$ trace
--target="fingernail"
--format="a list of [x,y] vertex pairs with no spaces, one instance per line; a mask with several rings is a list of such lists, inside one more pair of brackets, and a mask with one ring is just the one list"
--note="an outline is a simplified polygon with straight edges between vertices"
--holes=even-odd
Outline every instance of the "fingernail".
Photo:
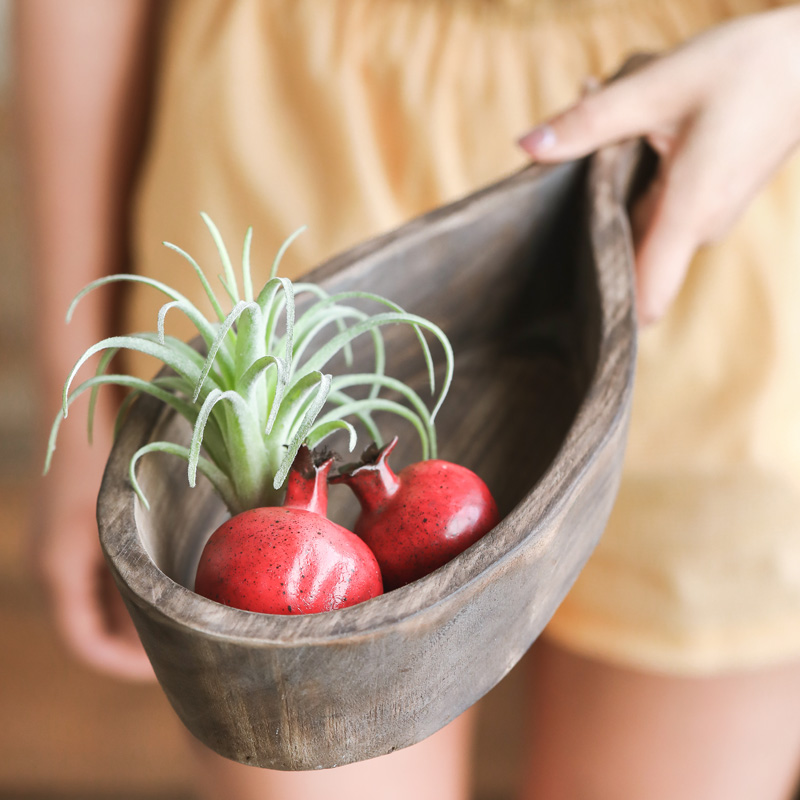
[[530,131],[518,139],[518,145],[533,155],[544,153],[552,148],[556,143],[556,135],[554,130],[549,124],[544,124],[534,128]]

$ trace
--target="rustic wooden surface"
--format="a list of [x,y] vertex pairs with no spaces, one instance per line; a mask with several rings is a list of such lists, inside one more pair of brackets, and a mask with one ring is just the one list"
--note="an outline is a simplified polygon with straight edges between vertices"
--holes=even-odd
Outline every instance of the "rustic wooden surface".
[[[600,536],[616,492],[629,410],[635,345],[631,283],[631,253],[621,196],[632,165],[631,151],[614,149],[598,154],[591,163],[529,169],[479,193],[355,249],[321,267],[312,277],[330,289],[370,288],[445,327],[457,354],[457,381],[440,416],[441,455],[476,469],[496,493],[504,518],[494,531],[442,569],[418,582],[350,609],[302,617],[260,615],[221,606],[190,591],[197,554],[224,512],[208,486],[188,489],[182,464],[158,455],[141,461],[139,476],[153,509],[146,513],[132,494],[125,475],[132,451],[152,438],[185,437],[187,430],[147,399],[137,403],[110,457],[97,512],[107,558],[167,697],[190,731],[218,753],[244,763],[280,769],[325,768],[379,755],[416,743],[445,725],[494,686],[528,649],[565,595]],[[390,336],[392,374],[418,380],[421,360],[412,337]],[[410,447],[397,461],[418,456]]]

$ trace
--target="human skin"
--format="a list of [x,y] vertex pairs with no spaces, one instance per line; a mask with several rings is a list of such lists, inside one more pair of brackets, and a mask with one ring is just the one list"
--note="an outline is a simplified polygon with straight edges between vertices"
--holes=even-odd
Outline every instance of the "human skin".
[[527,717],[529,722],[519,800],[754,800],[788,800],[796,796],[800,766],[800,664],[796,662],[709,676],[683,676],[658,674],[605,663],[567,651],[544,638],[534,645]]
[[[36,361],[43,418],[39,427],[43,439],[58,408],[62,382],[83,347],[108,335],[111,323],[107,294],[87,297],[85,308],[68,327],[63,320],[70,298],[90,280],[118,270],[123,263],[128,190],[142,129],[147,65],[143,62],[151,5],[140,0],[87,0],[65,3],[60,0],[25,0],[14,7],[15,68],[17,76],[17,115],[22,143],[36,316]],[[151,679],[152,671],[103,562],[94,519],[97,492],[110,444],[113,398],[101,394],[95,444],[89,447],[82,426],[65,425],[51,473],[42,483],[31,544],[37,569],[49,596],[53,616],[64,641],[85,663],[105,672],[129,679]],[[86,405],[75,406],[76,415],[85,415]]]
[[[638,314],[643,325],[663,316],[679,291],[697,249],[726,235],[753,197],[800,144],[800,6],[739,19],[717,27],[600,88],[596,85],[571,107],[521,137],[520,145],[539,162],[556,162],[585,155],[602,146],[633,137],[644,137],[659,156],[658,174],[633,211]],[[703,677],[660,675],[603,662],[568,651],[544,637],[534,647],[525,771],[521,783],[523,800],[668,800],[787,800],[795,794],[800,765],[800,664],[796,661],[770,667]]]
[[[662,157],[658,175],[634,213],[637,247],[637,288],[640,319],[649,323],[663,314],[678,291],[694,251],[723,235],[761,186],[796,147],[800,133],[800,7],[789,7],[721,25],[607,86],[586,95],[572,107],[520,138],[520,145],[538,161],[553,162],[581,156],[605,144],[633,136],[644,136]],[[102,304],[108,296],[90,295],[72,324],[63,326],[63,313],[71,297],[90,280],[118,269],[122,262],[126,193],[138,148],[137,132],[142,128],[147,43],[152,8],[148,2],[129,0],[112,4],[91,0],[63,4],[56,0],[34,0],[16,5],[20,106],[30,190],[28,199],[38,315],[38,361],[42,397],[59,398],[61,381],[86,343],[100,340],[110,329]],[[78,426],[63,425],[35,541],[38,561],[55,602],[58,624],[68,643],[85,659],[103,669],[139,672],[143,656],[128,634],[105,624],[97,575],[103,573],[94,520],[95,492],[107,453],[112,400],[102,392],[97,443],[89,449]],[[44,404],[46,430],[57,404]]]
[[[557,161],[583,155],[603,144],[643,134],[662,157],[659,175],[635,212],[639,314],[646,323],[661,316],[678,290],[695,249],[722,235],[761,186],[796,146],[800,129],[800,7],[791,7],[723,25],[582,100],[520,141],[537,161]],[[44,429],[57,409],[60,385],[79,351],[109,333],[103,295],[86,297],[81,314],[66,328],[61,320],[70,298],[90,280],[119,270],[124,246],[129,181],[136,164],[146,93],[151,4],[143,0],[24,0],[15,6],[21,120],[26,148],[32,252],[39,314],[38,357],[45,414]],[[627,731],[649,757],[666,770],[680,754],[637,726],[645,686],[652,715],[694,713],[699,720],[712,720],[722,705],[732,714],[757,711],[742,702],[774,684],[774,674],[756,672],[745,682],[727,681],[725,693],[693,692],[691,682],[648,676],[574,657],[551,644],[545,651],[558,657],[534,676],[536,691],[552,703],[540,719],[560,719],[562,735],[532,741],[551,742],[541,770],[529,778],[529,787],[541,779],[539,800],[561,797],[603,797],[612,763],[621,776],[632,775],[624,758],[611,763],[609,753],[625,753],[626,740],[612,736],[614,730]],[[104,394],[95,446],[87,447],[81,426],[65,425],[51,472],[42,488],[39,523],[33,543],[39,568],[51,598],[54,617],[65,642],[85,662],[105,672],[130,679],[150,679],[151,669],[104,570],[94,519],[96,493],[108,449],[112,402]],[[420,760],[385,782],[400,796],[466,797],[466,721],[461,722],[458,735],[436,737],[449,759],[429,741],[411,750]],[[287,776],[251,770],[202,752],[200,770],[223,797],[226,787],[237,786],[237,799],[287,797],[285,780],[304,798],[333,797],[323,774]],[[557,776],[575,767],[576,747],[570,733],[603,730],[604,756],[583,762],[581,794],[568,794]],[[385,763],[403,763],[399,758],[335,772],[347,785],[342,796],[367,798]],[[718,769],[700,723],[690,749],[704,774]],[[773,785],[787,786],[796,764],[779,748],[780,760],[757,772],[781,777]],[[770,731],[770,740],[796,742],[797,713]],[[569,715],[569,698],[588,697],[580,716]],[[599,701],[612,680],[614,689],[613,709]],[[737,726],[724,728],[734,753]],[[763,800],[781,796],[771,789],[751,795]],[[674,795],[691,800],[691,785]],[[740,773],[742,787],[758,778]],[[749,760],[740,758],[736,769],[747,770]],[[425,787],[437,786],[437,795],[425,795]],[[84,412],[77,403],[73,413],[78,420]],[[756,702],[760,714],[772,707]]]
[[571,107],[522,136],[519,143],[535,160],[546,163],[581,157],[602,146],[625,139],[643,136],[659,155],[658,174],[632,214],[636,251],[638,315],[643,324],[653,322],[664,314],[680,289],[693,255],[699,248],[724,236],[754,196],[800,143],[800,6],[790,7],[734,20],[699,35],[669,53],[649,61],[630,74],[586,94]]
[[[800,133],[800,7],[792,7],[741,18],[712,29],[611,84],[585,95],[575,105],[521,137],[520,144],[537,161],[552,162],[582,156],[598,147],[633,136],[644,136],[661,156],[658,175],[634,212],[639,317],[649,323],[663,314],[678,291],[695,250],[723,235],[761,186],[796,147]],[[41,398],[59,398],[61,383],[79,351],[108,334],[110,322],[102,306],[108,295],[90,295],[72,324],[63,326],[63,315],[71,296],[92,279],[118,270],[123,258],[128,184],[135,165],[144,117],[152,4],[141,0],[106,3],[101,0],[30,0],[15,6],[20,109],[30,190],[28,200],[38,315],[38,360]],[[38,564],[51,595],[58,625],[67,643],[91,664],[127,675],[148,673],[146,661],[130,630],[107,620],[102,561],[94,523],[95,493],[108,449],[112,399],[101,392],[97,443],[89,449],[78,426],[63,425],[34,541]],[[45,431],[57,406],[43,402]]]
[[[82,311],[68,327],[62,323],[71,297],[92,279],[121,270],[130,177],[136,165],[147,90],[147,57],[153,4],[139,0],[23,0],[15,5],[15,51],[21,134],[28,189],[27,203],[38,316],[37,357],[40,397],[53,399],[43,405],[42,434],[47,431],[58,408],[62,382],[85,345],[109,335],[111,323],[99,293],[84,298]],[[63,425],[50,473],[42,484],[31,550],[62,640],[76,657],[96,670],[125,680],[153,681],[152,670],[103,561],[95,521],[96,496],[109,448],[113,402],[101,392],[94,446],[87,445],[83,426]],[[346,797],[353,800],[375,796],[375,785],[383,781],[385,800],[413,796],[420,800],[458,800],[469,796],[470,743],[476,714],[471,710],[421,744],[384,757],[332,771],[291,773],[249,768],[223,758],[192,740],[198,797],[279,800]],[[77,420],[87,411],[79,398],[72,410]]]

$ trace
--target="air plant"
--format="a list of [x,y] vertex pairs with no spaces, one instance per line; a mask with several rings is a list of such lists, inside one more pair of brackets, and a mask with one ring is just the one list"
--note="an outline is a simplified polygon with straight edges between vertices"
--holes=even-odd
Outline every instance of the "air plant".
[[[277,275],[282,256],[300,230],[288,238],[276,255],[266,284],[256,293],[253,286],[250,259],[252,228],[247,232],[243,248],[240,285],[220,233],[208,215],[203,216],[216,245],[223,269],[221,281],[230,306],[227,313],[199,264],[179,246],[164,243],[192,266],[211,304],[215,319],[208,319],[187,297],[156,279],[133,274],[115,274],[91,282],[73,300],[66,315],[69,322],[80,300],[93,290],[115,282],[142,283],[168,297],[158,314],[156,331],[106,338],[88,348],[74,365],[63,387],[62,407],[52,426],[45,466],[48,470],[60,426],[76,396],[91,391],[88,424],[90,440],[98,389],[112,383],[131,390],[118,415],[118,428],[133,398],[143,393],[155,396],[187,419],[193,428],[189,447],[169,441],[152,442],[138,449],[131,459],[129,471],[131,485],[146,508],[148,504],[136,478],[136,463],[148,453],[163,452],[187,460],[189,485],[194,487],[198,470],[209,480],[233,515],[254,507],[280,505],[286,478],[301,444],[312,449],[337,431],[345,430],[351,452],[358,436],[352,421],[358,420],[372,439],[381,444],[382,438],[372,414],[386,411],[410,421],[419,436],[423,459],[436,457],[435,418],[449,389],[453,372],[453,351],[443,330],[428,320],[407,312],[392,301],[371,292],[353,291],[330,294],[313,283],[295,283]],[[409,325],[419,341],[435,402],[431,411],[414,389],[385,373],[386,357],[382,327],[395,324]],[[114,355],[123,348],[156,357],[173,372],[147,381],[125,374],[107,374]],[[352,340],[363,335],[372,337],[374,356],[369,372],[329,374],[323,370],[341,352],[350,367]],[[205,353],[166,333],[166,318],[172,310],[185,314],[198,331]],[[439,341],[445,356],[445,375],[437,397],[434,366],[425,331]],[[76,375],[85,362],[100,352],[96,374],[71,390]],[[296,297],[309,294],[310,304],[296,316]],[[370,314],[352,303],[376,305],[380,310]]]

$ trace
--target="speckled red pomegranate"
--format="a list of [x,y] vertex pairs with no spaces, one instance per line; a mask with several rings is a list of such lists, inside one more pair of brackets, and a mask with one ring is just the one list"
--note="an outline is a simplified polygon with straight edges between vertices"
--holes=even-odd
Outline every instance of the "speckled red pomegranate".
[[483,480],[469,469],[447,461],[433,459],[411,464],[395,475],[386,459],[397,443],[396,438],[382,449],[374,447],[365,452],[360,465],[346,469],[330,482],[347,484],[356,495],[363,509],[353,530],[369,545],[380,566],[385,590],[397,588],[426,575],[448,562],[479,539],[498,523],[499,515],[495,501]]
[[354,605],[383,593],[381,575],[376,559],[362,539],[326,518],[327,502],[327,479],[333,459],[329,457],[317,465],[306,447],[302,447],[289,474],[286,497],[283,506],[257,508],[240,513],[222,524],[212,535],[202,552],[195,583],[195,592],[225,605],[256,612],[287,615],[322,612]]

